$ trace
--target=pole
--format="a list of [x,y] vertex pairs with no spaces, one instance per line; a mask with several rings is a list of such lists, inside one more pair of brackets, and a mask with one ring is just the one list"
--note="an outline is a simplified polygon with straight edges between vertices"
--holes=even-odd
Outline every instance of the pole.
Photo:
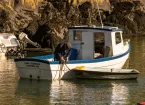
[[103,24],[100,12],[98,2],[97,3],[97,7],[99,14],[100,19],[102,28],[103,28]]

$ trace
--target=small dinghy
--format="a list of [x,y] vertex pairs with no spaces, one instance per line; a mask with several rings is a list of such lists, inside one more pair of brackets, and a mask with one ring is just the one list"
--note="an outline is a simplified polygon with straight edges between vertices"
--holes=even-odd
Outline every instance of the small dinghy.
[[20,44],[18,40],[14,34],[12,33],[0,33],[0,52],[2,53],[6,53],[8,49],[9,50],[10,49],[17,50],[17,48]]
[[73,70],[75,73],[76,78],[83,79],[137,79],[138,75],[140,72],[138,70],[132,69],[117,69],[101,68],[93,68],[81,66],[79,67],[77,67],[74,69]]

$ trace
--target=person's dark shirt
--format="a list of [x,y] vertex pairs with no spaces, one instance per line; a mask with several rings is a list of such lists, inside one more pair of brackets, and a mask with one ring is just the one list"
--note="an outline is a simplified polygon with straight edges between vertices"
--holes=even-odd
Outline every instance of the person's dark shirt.
[[55,49],[54,56],[54,60],[56,60],[60,61],[60,58],[63,57],[65,59],[70,56],[70,51],[71,49],[67,47],[67,44],[63,42],[59,44],[58,44],[56,48]]

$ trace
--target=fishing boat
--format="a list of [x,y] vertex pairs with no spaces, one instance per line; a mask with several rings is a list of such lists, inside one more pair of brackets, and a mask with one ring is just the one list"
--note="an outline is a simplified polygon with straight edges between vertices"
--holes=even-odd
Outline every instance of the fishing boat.
[[[54,56],[53,54],[42,56],[19,58],[14,59],[20,78],[39,79],[53,80],[58,79],[73,79],[77,77],[76,75],[78,71],[85,72],[85,70],[88,74],[89,70],[92,74],[92,69],[84,69],[83,71],[80,69],[74,69],[80,67],[93,68],[93,73],[97,72],[98,68],[109,70],[113,69],[114,73],[119,71],[120,72],[123,66],[127,60],[129,56],[130,50],[130,42],[128,41],[124,41],[122,34],[122,29],[121,29],[117,27],[105,26],[101,27],[89,26],[73,26],[75,27],[70,27],[68,28],[69,34],[69,41],[72,45],[71,52],[70,58],[69,56],[69,61],[64,64],[59,64],[59,62],[58,61],[54,61]],[[125,73],[129,73],[132,71],[129,71]]]
[[16,37],[13,33],[0,33],[0,52],[4,52],[4,54],[7,50],[8,49],[17,49],[18,45],[19,47],[19,42]]

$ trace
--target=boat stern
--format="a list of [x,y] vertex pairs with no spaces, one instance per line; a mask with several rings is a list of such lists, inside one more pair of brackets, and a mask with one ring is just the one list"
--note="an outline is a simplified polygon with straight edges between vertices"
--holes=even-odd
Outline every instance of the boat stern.
[[22,58],[20,59],[14,59],[14,60],[16,64],[17,69],[20,77],[22,78],[35,79],[46,79],[51,80],[52,77],[51,70],[50,66],[49,61],[40,60],[36,59],[26,58]]

